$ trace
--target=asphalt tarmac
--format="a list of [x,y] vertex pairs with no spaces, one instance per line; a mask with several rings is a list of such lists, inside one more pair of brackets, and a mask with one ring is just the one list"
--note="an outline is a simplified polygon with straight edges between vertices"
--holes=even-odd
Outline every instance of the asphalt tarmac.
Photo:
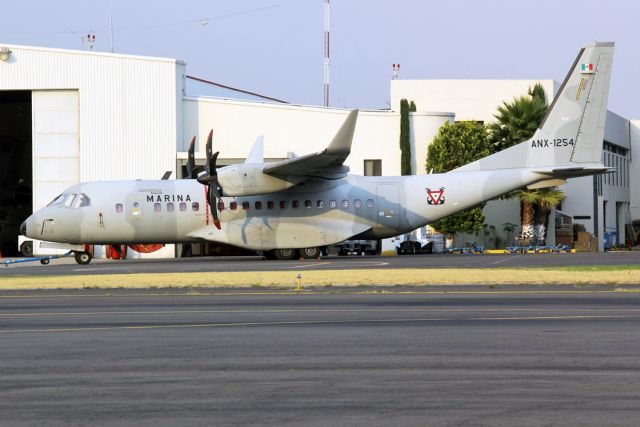
[[4,425],[135,425],[142,426],[185,425],[351,426],[530,425],[636,425],[640,416],[640,293],[615,293],[605,288],[540,290],[536,288],[513,287],[496,290],[458,286],[455,293],[435,287],[428,292],[409,288],[397,293],[383,293],[381,289],[333,290],[329,293],[255,292],[248,290],[203,290],[196,295],[181,291],[4,291],[0,297],[0,422]]
[[571,266],[640,264],[640,252],[609,252],[605,253],[568,253],[483,255],[461,254],[433,255],[344,257],[332,256],[316,260],[268,261],[258,257],[203,257],[168,259],[120,260],[94,259],[90,265],[79,265],[71,258],[55,259],[45,266],[35,263],[13,264],[8,267],[0,267],[0,275],[22,276],[139,273],[198,272],[310,270],[373,269],[440,268],[478,268]]

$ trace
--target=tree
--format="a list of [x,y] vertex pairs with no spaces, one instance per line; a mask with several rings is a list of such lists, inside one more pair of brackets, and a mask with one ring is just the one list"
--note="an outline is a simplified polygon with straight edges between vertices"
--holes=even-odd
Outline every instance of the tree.
[[[438,133],[429,147],[425,166],[427,172],[444,173],[489,155],[492,150],[488,140],[485,126],[474,121],[461,121],[452,123],[447,122],[439,129]],[[431,224],[435,229],[451,237],[458,232],[469,233],[474,233],[480,230],[484,222],[484,216],[481,206],[465,210],[441,219]]]
[[405,98],[400,101],[400,139],[401,161],[401,175],[412,175],[411,164],[410,130],[410,124],[409,117],[410,107],[408,102]]
[[[494,116],[496,121],[488,124],[489,140],[495,152],[505,149],[522,142],[532,137],[545,116],[547,109],[546,101],[543,87],[538,83],[529,89],[527,94],[515,99],[511,102],[503,102]],[[532,244],[536,236],[534,224],[535,203],[537,199],[535,191],[516,191],[503,196],[503,198],[519,198],[521,202],[521,216],[522,224],[521,241],[525,244]]]
[[533,244],[535,239],[534,219],[535,211],[535,206],[539,199],[538,192],[529,190],[519,190],[517,194],[521,202],[522,220],[521,245],[526,246]]
[[496,120],[488,125],[489,139],[493,146],[495,152],[505,149],[531,138],[540,124],[548,108],[545,99],[544,90],[541,85],[538,83],[528,90],[528,96],[525,95],[515,99],[509,103],[505,102],[497,108],[497,112],[494,116]]
[[566,196],[562,191],[552,188],[545,188],[543,189],[537,190],[538,198],[535,211],[534,224],[534,229],[536,237],[539,243],[543,245],[546,244],[547,231],[548,227],[548,223],[552,207],[556,206],[566,198]]
[[417,110],[417,108],[415,102],[412,100],[410,103],[410,104],[409,108],[411,112],[416,112]]

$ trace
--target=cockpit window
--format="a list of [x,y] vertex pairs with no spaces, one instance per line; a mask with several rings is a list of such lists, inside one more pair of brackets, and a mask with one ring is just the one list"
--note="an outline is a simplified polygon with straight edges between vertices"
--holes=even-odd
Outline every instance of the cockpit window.
[[83,193],[79,193],[75,198],[72,205],[73,208],[79,208],[83,207],[90,206],[90,198],[85,194]]
[[75,200],[77,196],[76,194],[71,194],[66,197],[63,203],[64,206],[67,207],[71,207]]
[[66,195],[65,194],[61,194],[57,196],[46,206],[51,206],[59,204],[65,199]]

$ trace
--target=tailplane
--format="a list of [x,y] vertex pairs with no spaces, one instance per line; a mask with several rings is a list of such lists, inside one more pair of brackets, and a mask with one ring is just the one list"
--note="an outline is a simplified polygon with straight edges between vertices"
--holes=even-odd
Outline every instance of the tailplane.
[[597,42],[582,48],[549,108],[541,124],[531,139],[487,157],[459,168],[454,171],[470,171],[517,168],[525,168],[561,179],[592,174],[608,170],[601,163],[605,122],[614,43],[608,42]]

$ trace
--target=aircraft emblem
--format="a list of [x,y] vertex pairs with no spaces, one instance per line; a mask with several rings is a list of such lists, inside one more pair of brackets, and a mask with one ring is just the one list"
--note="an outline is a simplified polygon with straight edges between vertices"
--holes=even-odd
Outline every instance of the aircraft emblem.
[[427,198],[427,203],[430,205],[441,205],[445,203],[444,190],[446,189],[443,187],[439,188],[441,189],[435,190],[431,190],[430,188],[426,188]]

